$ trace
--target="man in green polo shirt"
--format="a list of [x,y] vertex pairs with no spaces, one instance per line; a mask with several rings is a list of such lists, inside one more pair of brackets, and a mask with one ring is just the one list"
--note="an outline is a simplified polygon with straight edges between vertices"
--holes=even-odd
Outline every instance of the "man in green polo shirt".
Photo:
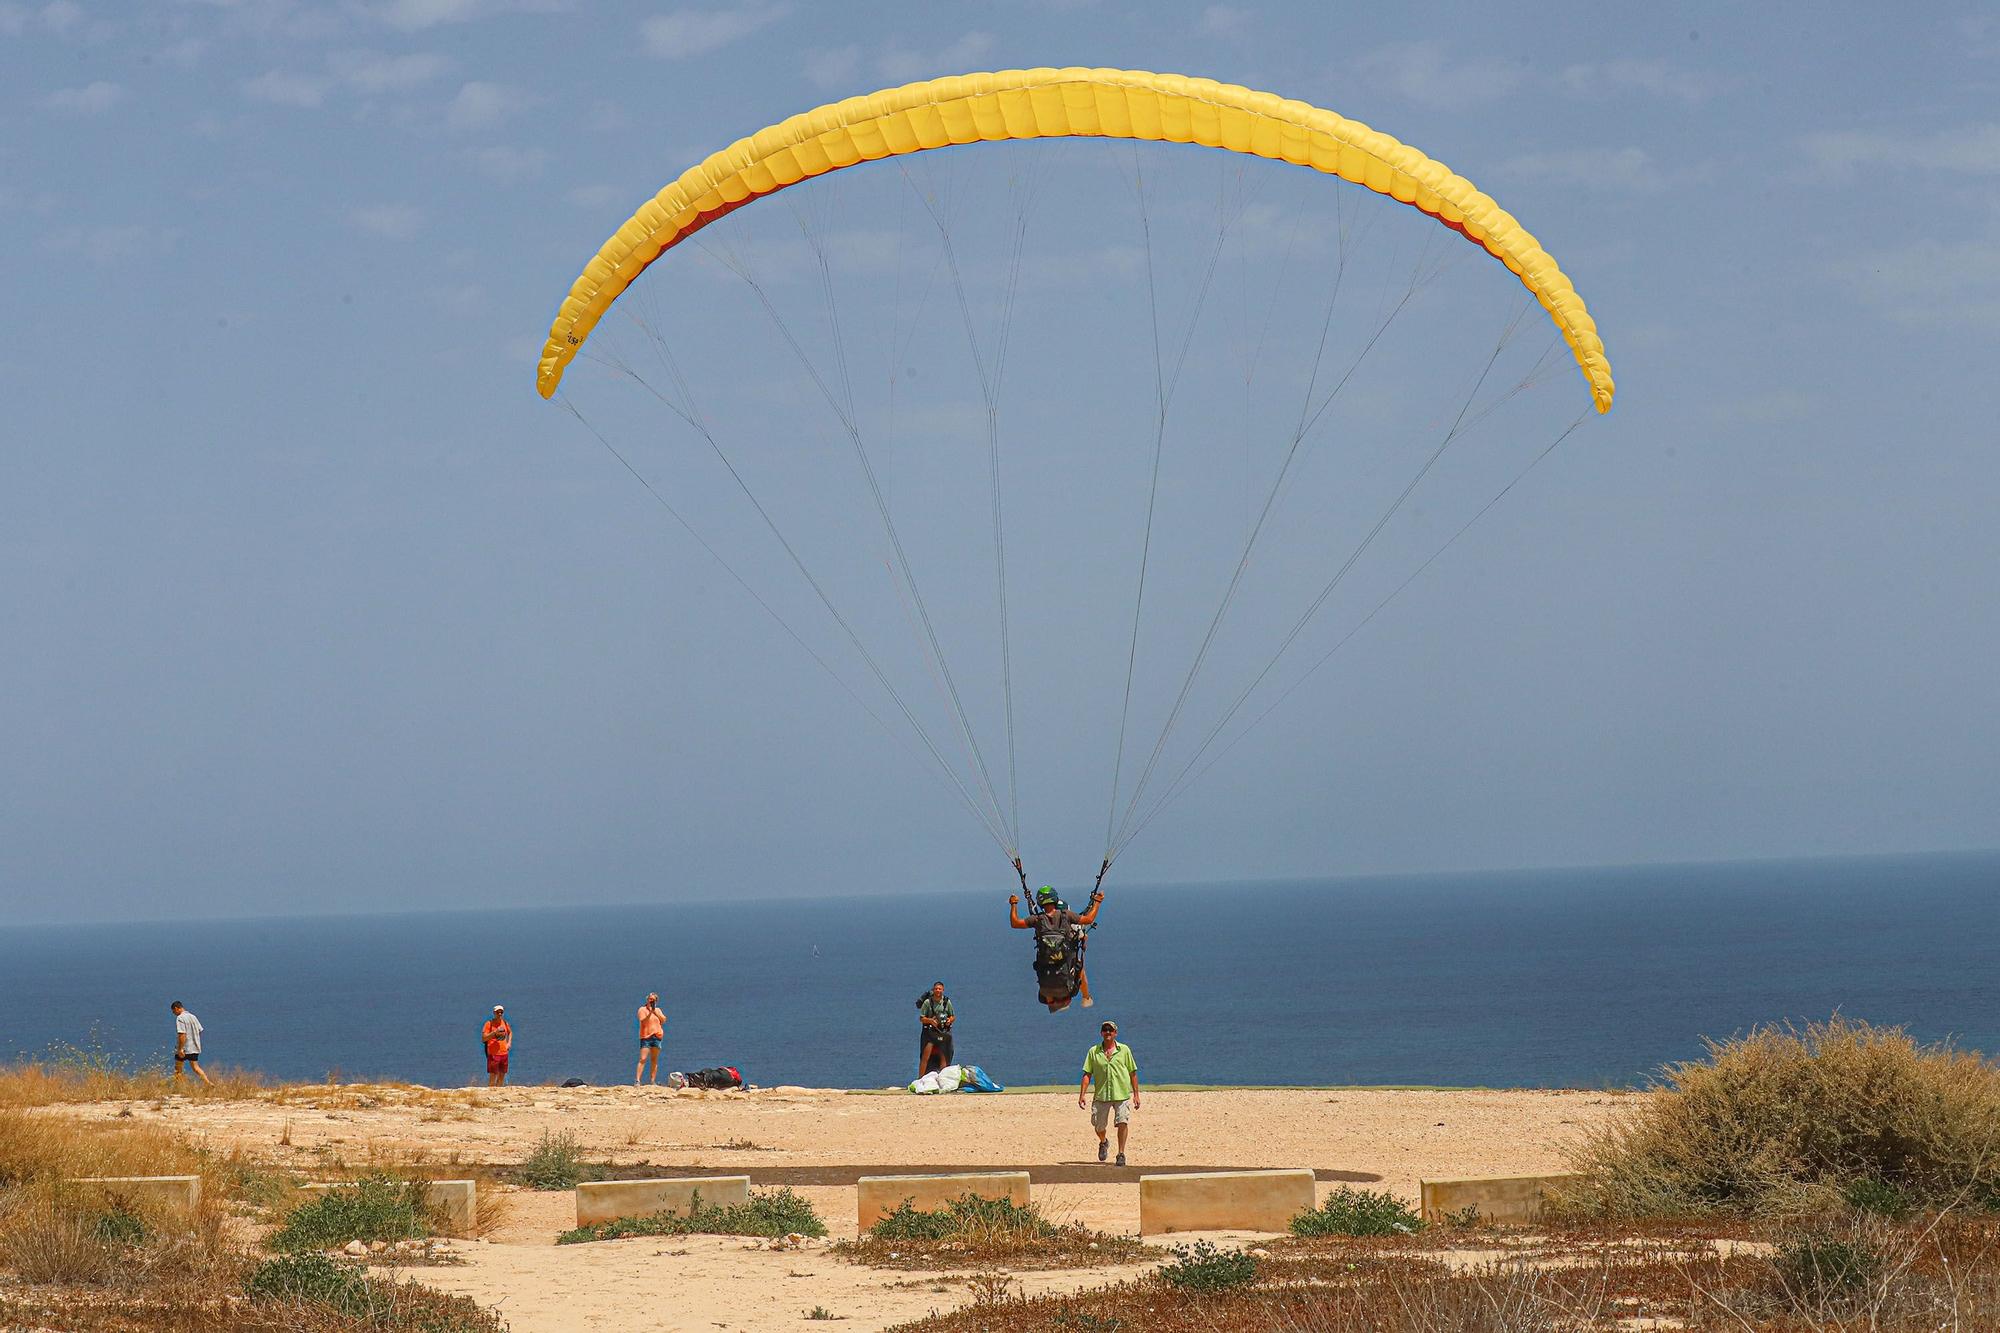
[[[1140,1094],[1136,1063],[1130,1048],[1117,1041],[1117,1024],[1108,1020],[1101,1025],[1102,1041],[1086,1053],[1079,1093],[1079,1110],[1090,1105],[1093,1127],[1099,1140],[1098,1161],[1105,1161],[1108,1153],[1107,1126],[1115,1122],[1118,1144],[1116,1166],[1126,1166],[1126,1149],[1131,1113],[1139,1107]],[[1094,1100],[1090,1096],[1094,1084]]]

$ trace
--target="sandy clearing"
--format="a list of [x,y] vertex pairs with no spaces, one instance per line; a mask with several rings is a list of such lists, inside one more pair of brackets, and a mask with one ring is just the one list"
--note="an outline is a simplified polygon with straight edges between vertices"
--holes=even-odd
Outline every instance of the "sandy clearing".
[[[1136,1116],[1127,1171],[1097,1166],[1087,1118],[1068,1093],[923,1098],[787,1088],[723,1094],[656,1089],[516,1087],[493,1092],[334,1087],[288,1090],[281,1101],[217,1102],[182,1098],[61,1108],[67,1113],[158,1122],[307,1174],[409,1159],[472,1170],[521,1162],[545,1133],[573,1133],[587,1155],[644,1175],[696,1170],[748,1172],[759,1185],[794,1179],[837,1238],[855,1234],[855,1176],[895,1165],[919,1171],[955,1166],[1040,1170],[1034,1198],[1049,1215],[1109,1231],[1137,1232],[1139,1173],[1154,1168],[1312,1167],[1324,1193],[1344,1178],[1414,1199],[1420,1177],[1528,1174],[1561,1169],[1563,1146],[1634,1103],[1628,1094],[1589,1091],[1251,1090],[1152,1091]],[[820,1305],[857,1330],[879,1328],[971,1300],[966,1276],[875,1271],[840,1262],[820,1249],[776,1252],[737,1237],[651,1238],[557,1247],[555,1234],[574,1225],[573,1195],[508,1190],[509,1216],[486,1240],[460,1244],[464,1266],[411,1270],[411,1276],[502,1309],[516,1331],[792,1328]],[[1145,1270],[1141,1267],[1022,1274],[1020,1286],[1035,1293],[1097,1285]]]

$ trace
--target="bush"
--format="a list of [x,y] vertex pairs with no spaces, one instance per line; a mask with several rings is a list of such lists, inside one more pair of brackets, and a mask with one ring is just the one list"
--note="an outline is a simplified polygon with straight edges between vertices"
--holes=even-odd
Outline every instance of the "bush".
[[968,1194],[948,1202],[941,1210],[917,1210],[907,1198],[893,1211],[880,1217],[870,1230],[871,1235],[881,1240],[906,1241],[990,1240],[1003,1236],[1010,1238],[1041,1239],[1052,1237],[1058,1229],[1031,1206],[1022,1207],[1005,1198],[990,1198]]
[[356,1240],[367,1242],[425,1238],[431,1233],[421,1183],[375,1177],[325,1191],[293,1210],[267,1243],[272,1250],[287,1253],[335,1248]]
[[[504,1333],[505,1325],[494,1312],[483,1310],[467,1298],[445,1294],[414,1283],[395,1283],[371,1277],[359,1269],[318,1254],[295,1254],[269,1260],[255,1268],[245,1285],[254,1304],[336,1315],[352,1322],[341,1325],[391,1333]],[[283,1327],[322,1327],[325,1321],[301,1317],[285,1314]]]
[[114,1208],[96,1217],[92,1225],[92,1233],[99,1240],[111,1245],[132,1246],[144,1243],[150,1236],[150,1229],[143,1218],[122,1208]]
[[1298,1236],[1369,1236],[1414,1234],[1425,1226],[1421,1217],[1389,1193],[1357,1190],[1343,1186],[1333,1190],[1318,1208],[1304,1210],[1290,1222],[1290,1230]]
[[1852,1296],[1870,1287],[1882,1272],[1882,1258],[1862,1240],[1810,1234],[1783,1245],[1772,1262],[1787,1293],[1801,1306],[1818,1307]]
[[716,1234],[776,1237],[794,1234],[824,1238],[827,1228],[809,1202],[784,1186],[775,1191],[755,1191],[747,1204],[719,1206],[705,1203],[696,1192],[686,1214],[662,1212],[643,1217],[619,1218],[566,1232],[557,1237],[557,1244],[573,1244],[641,1236]]
[[536,1148],[524,1161],[517,1173],[522,1183],[535,1190],[569,1190],[594,1175],[582,1160],[580,1146],[573,1132],[565,1131],[553,1136],[544,1131]]
[[1171,1247],[1176,1259],[1161,1265],[1158,1271],[1160,1277],[1169,1284],[1183,1291],[1198,1294],[1209,1294],[1224,1291],[1253,1282],[1257,1275],[1258,1262],[1256,1257],[1243,1250],[1223,1250],[1206,1241],[1198,1241],[1191,1245]]
[[1584,1181],[1560,1191],[1553,1206],[1571,1215],[1650,1216],[1714,1213],[1793,1214],[1836,1210],[1843,1197],[1881,1206],[1895,1193],[1906,1207],[1951,1207],[1995,1195],[2000,1181],[2000,1069],[1947,1046],[1920,1046],[1899,1028],[1880,1028],[1838,1017],[1803,1029],[1767,1027],[1728,1043],[1709,1043],[1708,1059],[1668,1067],[1640,1112],[1587,1141],[1574,1157]]
[[298,1253],[267,1260],[254,1269],[246,1283],[246,1290],[254,1301],[291,1300],[317,1302],[351,1313],[366,1300],[367,1277],[361,1270],[318,1253]]
[[1894,1220],[1906,1217],[1914,1210],[1912,1202],[1906,1192],[1895,1185],[1880,1181],[1864,1179],[1852,1182],[1842,1191],[1845,1202],[1858,1211]]

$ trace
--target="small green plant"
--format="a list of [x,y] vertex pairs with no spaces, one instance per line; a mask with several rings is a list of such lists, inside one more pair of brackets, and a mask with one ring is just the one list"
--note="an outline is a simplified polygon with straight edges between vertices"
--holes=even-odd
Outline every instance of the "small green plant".
[[1441,1220],[1443,1226],[1453,1229],[1475,1229],[1483,1226],[1484,1222],[1477,1205],[1469,1204],[1463,1208],[1443,1212]]
[[[250,1275],[245,1286],[253,1303],[329,1311],[343,1320],[340,1327],[379,1330],[383,1333],[504,1333],[505,1326],[494,1312],[483,1310],[467,1298],[449,1295],[412,1283],[394,1283],[373,1278],[354,1265],[344,1264],[319,1253],[289,1254],[263,1262]],[[326,1327],[323,1318],[293,1320],[287,1316],[283,1327]]]
[[1176,1258],[1161,1265],[1157,1273],[1167,1283],[1185,1292],[1196,1294],[1212,1294],[1248,1284],[1256,1279],[1258,1264],[1256,1257],[1243,1250],[1222,1249],[1207,1241],[1197,1241],[1191,1245],[1171,1247]]
[[1068,1310],[1054,1316],[1053,1325],[1058,1328],[1079,1330],[1083,1333],[1120,1333],[1125,1327],[1125,1321],[1114,1316],[1099,1316],[1086,1311]]
[[1869,1286],[1882,1271],[1882,1259],[1873,1249],[1857,1241],[1821,1235],[1806,1235],[1781,1246],[1773,1261],[1781,1283],[1795,1299],[1812,1306],[1850,1297]]
[[999,1237],[1041,1239],[1052,1237],[1058,1229],[1031,1206],[1022,1207],[1005,1198],[990,1198],[968,1194],[952,1200],[939,1210],[918,1210],[908,1198],[877,1220],[869,1233],[878,1239],[900,1241],[936,1241],[978,1237],[985,1240]]
[[96,1239],[113,1245],[134,1246],[144,1243],[152,1232],[142,1217],[121,1208],[115,1208],[98,1216],[92,1224],[91,1231]]
[[1388,1193],[1357,1190],[1342,1186],[1332,1191],[1319,1207],[1302,1211],[1290,1222],[1290,1230],[1298,1236],[1370,1236],[1414,1234],[1425,1226],[1422,1218],[1402,1202]]
[[840,1318],[823,1306],[817,1306],[806,1312],[804,1316],[807,1320],[816,1321],[830,1321]]
[[590,1168],[582,1161],[581,1148],[574,1134],[566,1130],[553,1136],[544,1131],[537,1146],[521,1165],[518,1174],[522,1183],[535,1190],[570,1190],[590,1176]]
[[366,1242],[425,1238],[431,1232],[420,1183],[373,1176],[350,1185],[327,1190],[293,1210],[267,1242],[272,1250],[284,1253],[331,1249],[355,1240]]
[[785,1186],[775,1190],[754,1192],[747,1204],[722,1206],[706,1203],[696,1191],[685,1214],[664,1212],[642,1217],[619,1218],[566,1232],[557,1237],[557,1244],[573,1244],[641,1236],[716,1234],[774,1237],[794,1234],[824,1238],[827,1228],[809,1202]]
[[1913,1202],[1906,1191],[1890,1182],[1864,1178],[1849,1183],[1842,1191],[1845,1201],[1855,1210],[1895,1220],[1908,1216],[1913,1210]]
[[319,1303],[343,1310],[351,1310],[365,1299],[366,1276],[358,1267],[333,1260],[322,1253],[292,1253],[264,1261],[250,1275],[245,1287],[252,1299],[260,1301],[286,1300]]

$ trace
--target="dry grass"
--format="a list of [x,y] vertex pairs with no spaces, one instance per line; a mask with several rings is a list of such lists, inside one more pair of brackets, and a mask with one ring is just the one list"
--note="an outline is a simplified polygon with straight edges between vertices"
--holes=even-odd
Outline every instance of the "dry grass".
[[1875,1190],[1920,1205],[2000,1204],[2000,1067],[1946,1046],[1920,1046],[1900,1028],[1879,1028],[1838,1017],[1803,1029],[1771,1026],[1726,1043],[1710,1043],[1707,1060],[1671,1066],[1640,1110],[1586,1141],[1574,1154],[1574,1167],[1586,1178],[1555,1201],[1572,1216],[1683,1216],[1722,1212],[1776,1217],[1832,1213],[1856,1190]]

